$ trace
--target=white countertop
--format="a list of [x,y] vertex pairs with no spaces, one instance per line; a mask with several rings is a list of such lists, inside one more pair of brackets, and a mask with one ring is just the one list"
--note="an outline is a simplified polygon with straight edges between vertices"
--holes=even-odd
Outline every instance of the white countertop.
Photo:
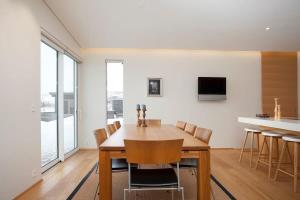
[[274,120],[274,118],[267,118],[249,117],[238,117],[238,122],[254,125],[260,126],[264,126],[274,128],[282,129],[292,131],[296,131],[300,132],[300,120],[296,119],[286,119]]

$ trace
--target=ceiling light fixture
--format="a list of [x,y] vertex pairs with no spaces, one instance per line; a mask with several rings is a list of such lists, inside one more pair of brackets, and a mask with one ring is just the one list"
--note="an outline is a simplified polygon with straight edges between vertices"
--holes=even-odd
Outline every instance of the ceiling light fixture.
[[265,30],[268,31],[270,30],[270,27],[266,27]]

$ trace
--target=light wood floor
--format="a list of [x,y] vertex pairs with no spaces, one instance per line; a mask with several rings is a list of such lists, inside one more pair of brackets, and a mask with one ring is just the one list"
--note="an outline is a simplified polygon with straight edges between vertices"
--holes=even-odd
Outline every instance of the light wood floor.
[[[287,200],[292,199],[290,200],[300,199],[300,192],[296,193],[293,192],[292,179],[282,174],[277,182],[267,180],[266,169],[265,167],[260,166],[258,170],[250,169],[247,155],[240,165],[238,162],[239,154],[239,150],[212,150],[211,162],[212,172],[217,179],[239,200],[258,200],[262,199]],[[22,195],[19,199],[33,200],[37,199],[62,200],[66,199],[82,179],[90,170],[96,162],[98,157],[96,150],[81,150],[64,162],[59,164],[44,174],[43,181],[35,186],[30,190]]]
[[57,164],[57,165],[48,171],[44,173],[43,177],[43,181],[39,183],[27,192],[26,192],[21,196],[17,199],[24,200],[34,200],[38,199],[53,200],[65,200],[69,196],[79,183],[82,179],[91,169],[98,160],[98,155],[97,150],[80,150],[62,163]]
[[[248,152],[240,164],[238,161],[240,151],[235,149],[231,150],[212,150],[211,162],[212,168],[212,173],[238,200],[296,200],[296,199],[300,200],[300,192],[296,193],[293,192],[293,180],[291,177],[281,174],[280,175],[278,181],[268,180],[267,177],[267,168],[261,164],[256,171],[254,168],[250,169],[248,156],[249,154]],[[300,191],[300,184],[298,184],[299,191]],[[253,166],[255,166],[255,162],[253,162]],[[254,160],[256,161],[256,156]]]

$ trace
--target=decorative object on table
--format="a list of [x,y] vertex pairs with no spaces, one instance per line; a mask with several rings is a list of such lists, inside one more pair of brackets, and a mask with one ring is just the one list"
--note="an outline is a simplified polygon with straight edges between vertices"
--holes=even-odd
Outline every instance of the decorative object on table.
[[274,98],[275,105],[274,110],[274,119],[277,120],[278,118],[278,102],[279,98]]
[[141,108],[143,113],[142,116],[143,117],[141,126],[143,127],[147,127],[145,117],[146,117],[146,113],[147,109],[146,110],[146,105],[143,104],[141,107],[143,108]]
[[137,114],[137,126],[138,128],[141,124],[141,122],[139,118],[140,118],[140,113],[141,107],[140,109],[140,104],[137,104],[136,108]]
[[280,105],[277,105],[277,119],[280,120],[281,118],[281,112]]
[[148,78],[148,80],[147,87],[148,85],[147,91],[147,95],[153,97],[161,97],[162,95],[162,78]]
[[270,115],[265,113],[261,114],[256,114],[256,117],[261,118],[270,118]]

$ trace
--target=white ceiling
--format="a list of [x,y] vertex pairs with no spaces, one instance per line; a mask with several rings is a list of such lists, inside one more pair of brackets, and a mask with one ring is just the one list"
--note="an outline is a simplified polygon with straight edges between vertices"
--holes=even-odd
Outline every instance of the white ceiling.
[[[46,0],[47,3],[68,29],[83,48],[167,48],[219,50],[283,50],[300,51],[300,0]],[[267,27],[271,27],[269,31],[264,30]]]

